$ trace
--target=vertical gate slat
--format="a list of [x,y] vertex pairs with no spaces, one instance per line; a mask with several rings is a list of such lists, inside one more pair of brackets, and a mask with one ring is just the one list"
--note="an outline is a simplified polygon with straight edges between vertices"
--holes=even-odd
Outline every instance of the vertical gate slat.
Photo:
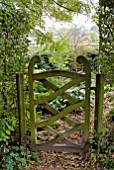
[[84,118],[85,116],[84,121],[84,137],[85,143],[87,143],[89,139],[90,123],[90,94],[91,78],[91,71],[89,62],[86,58],[82,56],[78,56],[77,60],[79,64],[84,64],[85,72],[85,77],[86,75],[85,82],[85,104],[84,108],[85,112]]
[[37,141],[37,130],[35,126],[36,120],[36,115],[34,101],[34,82],[33,78],[34,68],[35,63],[38,63],[40,59],[38,58],[40,57],[34,56],[31,60],[29,64],[28,70],[28,74],[29,88],[29,102],[30,114],[30,118],[31,122],[30,120],[31,132],[31,144],[34,146]]
[[103,102],[104,88],[104,75],[102,74],[97,74],[96,77],[96,84],[95,99],[95,115],[94,124],[94,128],[95,132],[102,132],[102,122],[103,108]]

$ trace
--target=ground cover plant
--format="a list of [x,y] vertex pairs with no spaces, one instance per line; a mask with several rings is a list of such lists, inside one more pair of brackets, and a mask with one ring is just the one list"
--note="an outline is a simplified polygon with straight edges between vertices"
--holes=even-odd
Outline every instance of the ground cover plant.
[[0,161],[0,168],[6,170],[23,170],[23,168],[24,168],[34,160],[36,162],[40,162],[39,156],[35,153],[30,151],[30,150],[25,149],[25,147],[24,146],[20,146],[16,145],[17,146],[13,146],[7,149],[4,155],[1,155],[2,161]]

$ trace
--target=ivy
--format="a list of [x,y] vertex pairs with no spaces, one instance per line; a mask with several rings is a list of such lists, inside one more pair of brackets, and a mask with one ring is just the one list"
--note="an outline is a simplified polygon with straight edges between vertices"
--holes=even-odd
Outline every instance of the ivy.
[[114,14],[113,1],[110,1],[109,4],[107,0],[106,4],[102,4],[102,2],[100,3],[99,10],[99,23],[100,39],[100,59],[101,71],[105,74],[106,78],[106,82],[112,86],[113,86],[114,82],[114,78],[113,74],[114,70],[114,61],[113,57],[114,53],[114,27],[113,29],[114,17],[113,19]]
[[0,168],[2,168],[6,170],[19,170],[17,169],[21,170],[27,166],[25,165],[31,164],[32,161],[40,162],[41,161],[38,155],[35,153],[25,149],[23,146],[12,146],[8,151],[7,149],[6,155],[5,153],[4,157],[0,163],[1,163]]
[[17,8],[12,5],[12,3],[8,3],[10,4],[6,6],[2,5],[0,9],[0,36],[1,34],[0,41],[0,104],[0,132],[1,136],[0,137],[0,142],[8,142],[8,141],[11,137],[12,131],[16,131],[16,126],[18,125],[17,116],[18,118],[17,109],[17,102],[16,81],[16,72],[24,71],[24,66],[26,61],[26,57],[28,48],[28,42],[29,42],[27,38],[29,33],[27,16],[26,11],[17,9]]

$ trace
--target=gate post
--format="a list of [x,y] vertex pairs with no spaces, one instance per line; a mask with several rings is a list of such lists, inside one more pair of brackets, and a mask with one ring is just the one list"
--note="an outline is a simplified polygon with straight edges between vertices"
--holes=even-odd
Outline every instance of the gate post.
[[25,103],[24,88],[24,75],[21,73],[17,73],[16,75],[17,89],[18,106],[19,120],[19,136],[20,144],[22,144],[22,141],[25,136],[26,132],[26,123],[25,108]]
[[104,75],[102,74],[96,74],[96,83],[95,98],[95,111],[94,124],[94,128],[95,132],[100,133],[98,132],[102,132],[102,121],[103,107],[103,103],[104,89]]

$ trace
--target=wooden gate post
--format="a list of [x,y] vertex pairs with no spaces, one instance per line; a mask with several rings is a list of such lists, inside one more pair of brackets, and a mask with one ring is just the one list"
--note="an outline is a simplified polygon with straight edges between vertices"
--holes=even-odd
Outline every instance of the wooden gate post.
[[102,121],[103,107],[103,103],[104,89],[104,75],[102,74],[97,74],[96,77],[96,83],[95,98],[95,115],[94,124],[94,128],[95,132],[100,133],[98,132],[102,132]]
[[20,144],[22,144],[22,141],[25,136],[26,132],[26,123],[25,108],[25,102],[24,87],[24,75],[21,73],[17,73],[16,75],[17,87],[17,91],[18,105],[19,119],[19,136]]

